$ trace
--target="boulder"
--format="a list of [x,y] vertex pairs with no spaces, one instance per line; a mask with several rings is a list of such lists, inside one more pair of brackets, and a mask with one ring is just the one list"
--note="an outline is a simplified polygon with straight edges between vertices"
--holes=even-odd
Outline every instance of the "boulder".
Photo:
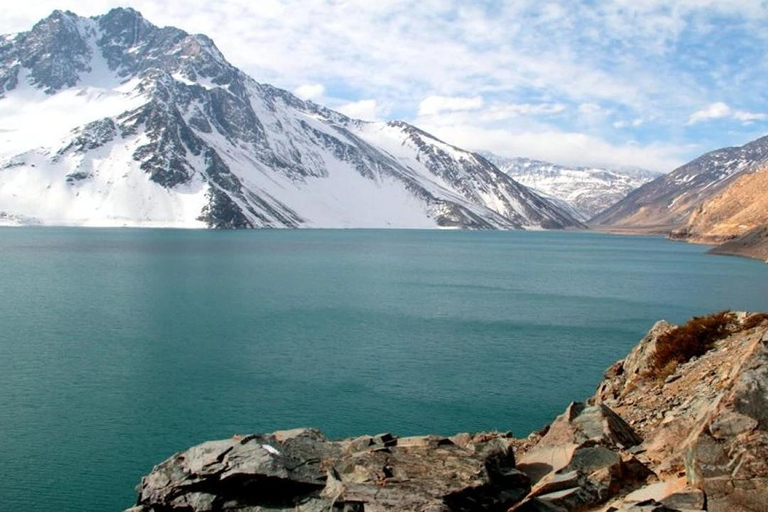
[[705,509],[705,495],[701,490],[690,488],[685,478],[680,478],[663,482],[653,483],[633,492],[614,503],[605,510],[623,511],[640,510],[674,510],[689,511]]
[[601,446],[616,450],[628,448],[642,442],[639,436],[616,414],[604,404],[590,406],[574,401],[567,407],[566,411],[555,420],[547,432],[532,449],[519,460],[518,469],[528,474],[535,483],[551,473],[555,473],[565,469],[572,461],[577,450],[589,450],[590,447]]
[[573,444],[579,445],[588,441],[605,445],[626,448],[640,444],[642,440],[626,422],[609,408],[602,404],[588,406],[579,402],[572,402],[563,414],[557,417],[537,446],[547,446]]
[[653,355],[656,351],[656,345],[659,337],[674,326],[663,320],[656,323],[636,347],[635,346],[626,358],[615,363],[605,372],[604,379],[600,385],[593,399],[594,403],[613,403],[621,398],[626,392],[638,386],[651,367]]
[[146,510],[162,506],[170,509],[202,511],[227,509],[226,504],[236,502],[247,506],[267,503],[274,507],[290,509],[324,488],[326,472],[321,463],[323,459],[337,455],[341,450],[327,442],[322,434],[315,430],[305,429],[292,432],[286,436],[282,434],[239,436],[226,440],[206,442],[173,456],[153,469],[140,483],[138,504]]
[[526,500],[509,510],[514,512],[544,510],[576,511],[589,509],[604,503],[627,489],[631,489],[648,478],[653,473],[625,450],[642,442],[638,435],[615,413],[603,404],[589,406],[574,402],[553,423],[545,435],[519,460],[518,469],[526,473],[534,484]]
[[682,491],[674,493],[661,500],[662,504],[670,508],[682,510],[705,510],[706,504],[706,496],[700,489],[687,489]]
[[399,439],[389,434],[329,442],[318,430],[304,429],[263,435],[254,435],[204,443],[172,457],[154,468],[139,485],[139,501],[131,512],[147,512],[155,510],[195,512],[227,510],[244,512],[294,510],[306,512],[335,511],[411,511],[416,512],[506,510],[521,500],[530,490],[529,477],[516,469],[511,438],[502,434],[471,435],[463,448],[440,436],[414,437]]

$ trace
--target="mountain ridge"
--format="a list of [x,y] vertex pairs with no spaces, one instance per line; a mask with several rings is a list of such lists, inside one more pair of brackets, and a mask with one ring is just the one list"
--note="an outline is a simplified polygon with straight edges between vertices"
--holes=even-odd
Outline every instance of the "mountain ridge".
[[722,148],[708,152],[688,163],[642,186],[617,203],[598,215],[590,221],[590,225],[598,229],[618,231],[664,234],[683,227],[688,221],[692,213],[706,201],[726,189],[742,175],[754,173],[768,164],[768,135],[741,146]]
[[579,219],[587,221],[622,199],[633,190],[657,177],[662,173],[635,168],[608,169],[608,168],[561,165],[539,160],[521,157],[512,158],[504,157],[482,150],[480,154],[487,158],[501,170],[520,183],[545,195],[554,197],[567,203],[574,210]]
[[672,232],[669,236],[676,240],[705,244],[720,244],[710,252],[718,254],[740,255],[763,260],[768,260],[768,201],[768,168],[763,168],[755,172],[741,175],[722,191],[701,204],[690,216],[685,226]]
[[133,9],[116,8],[104,15],[86,18],[58,10],[26,32],[1,38],[0,48],[0,111],[12,128],[0,135],[0,222],[88,225],[125,225],[230,228],[277,227],[441,227],[481,229],[551,229],[584,227],[578,219],[505,175],[484,158],[444,142],[402,121],[379,123],[359,121],[297,97],[277,87],[259,83],[227,62],[210,38],[171,27],[156,28]]

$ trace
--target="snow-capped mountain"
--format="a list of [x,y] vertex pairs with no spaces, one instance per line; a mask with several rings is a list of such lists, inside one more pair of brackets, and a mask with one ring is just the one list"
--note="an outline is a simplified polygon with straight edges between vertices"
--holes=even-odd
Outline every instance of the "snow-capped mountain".
[[456,148],[404,122],[363,122],[303,100],[281,89],[259,83],[228,63],[209,37],[154,26],[133,9],[115,9],[104,15],[88,19],[58,10],[25,33],[0,38],[0,222],[117,226],[172,226],[230,228],[275,227],[453,227],[486,229],[555,228],[581,226],[570,214],[510,178],[481,156]]
[[742,146],[724,148],[707,153],[667,174],[662,176],[632,192],[626,198],[600,214],[591,221],[594,225],[625,230],[664,233],[679,229],[686,225],[692,213],[709,199],[723,191],[742,175],[753,173],[768,165],[768,137],[763,137]]
[[638,168],[613,169],[582,167],[569,167],[526,158],[508,158],[484,151],[479,153],[496,165],[501,170],[518,182],[532,189],[548,198],[552,197],[561,200],[572,208],[572,214],[584,222],[622,199],[633,190],[658,177],[661,174]]

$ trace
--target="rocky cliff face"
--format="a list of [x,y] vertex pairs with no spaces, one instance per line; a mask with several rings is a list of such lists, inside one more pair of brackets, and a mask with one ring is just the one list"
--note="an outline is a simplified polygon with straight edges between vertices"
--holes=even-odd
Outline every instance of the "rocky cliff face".
[[543,431],[520,440],[503,433],[399,438],[386,434],[330,442],[318,431],[308,429],[247,436],[205,443],[175,455],[154,468],[138,487],[139,500],[131,512],[236,510],[241,511],[477,511],[542,512],[587,511],[659,512],[700,510],[737,512],[768,511],[768,315],[725,315],[712,349],[695,358],[680,358],[659,373],[658,351],[680,330],[662,321],[656,325],[627,358],[609,368],[595,395],[586,403],[574,403]]
[[58,10],[25,33],[0,37],[0,116],[4,121],[0,145],[0,223],[236,228],[277,227],[451,227],[481,229],[562,228],[582,226],[569,213],[511,179],[484,158],[455,147],[403,122],[373,123],[356,120],[299,98],[284,90],[259,83],[226,61],[211,39],[174,28],[154,26],[133,9],[115,9],[104,15],[86,18]]
[[629,358],[616,364],[609,370],[594,399],[598,403],[612,407],[615,412],[625,418],[644,440],[636,451],[638,459],[654,471],[657,482],[626,497],[623,502],[653,498],[660,502],[675,496],[674,502],[703,504],[710,511],[765,511],[768,495],[768,416],[768,330],[764,315],[742,316],[729,328],[737,332],[716,343],[713,350],[680,365],[662,381],[648,376],[648,369],[660,336],[669,330],[668,326],[658,325]]
[[646,184],[631,193],[625,198],[592,219],[591,224],[601,229],[617,231],[666,234],[673,230],[682,228],[688,221],[692,213],[702,206],[705,202],[727,188],[740,176],[758,171],[768,164],[768,137],[763,137],[740,147],[725,148],[710,152],[677,169]]

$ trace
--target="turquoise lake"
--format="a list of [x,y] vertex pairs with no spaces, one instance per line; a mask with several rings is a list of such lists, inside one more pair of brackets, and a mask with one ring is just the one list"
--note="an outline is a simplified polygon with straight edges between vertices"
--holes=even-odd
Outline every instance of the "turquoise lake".
[[590,396],[606,367],[626,354],[658,318],[680,323],[689,317],[725,309],[768,310],[768,265],[757,261],[704,254],[707,248],[648,237],[619,237],[580,232],[348,231],[193,231],[124,229],[12,228],[0,232],[0,510],[43,512],[117,511],[133,505],[138,479],[170,454],[206,440],[301,426],[317,426],[333,438],[388,431],[400,435],[489,430],[511,431],[521,437],[551,421],[569,402]]

